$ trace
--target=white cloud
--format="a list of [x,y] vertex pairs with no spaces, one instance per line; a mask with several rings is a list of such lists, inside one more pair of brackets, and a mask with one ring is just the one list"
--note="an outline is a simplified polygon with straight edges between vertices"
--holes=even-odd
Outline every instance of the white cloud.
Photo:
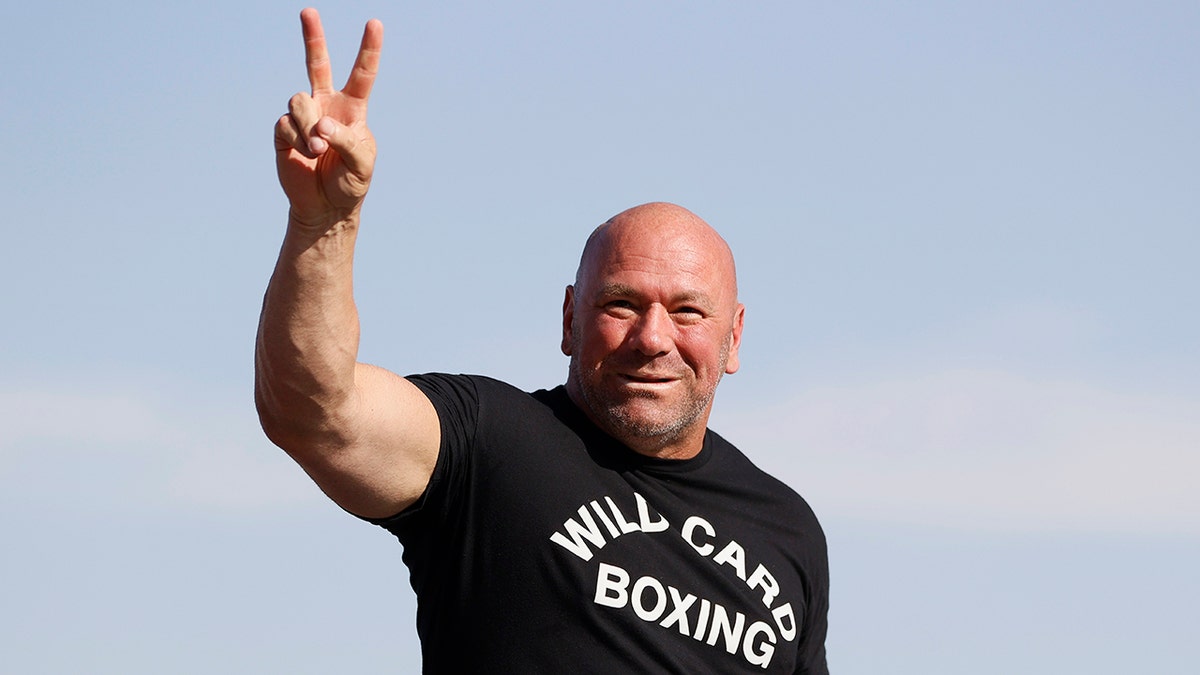
[[725,412],[723,428],[763,466],[800,490],[823,515],[987,529],[1181,532],[1200,533],[1200,402],[1116,392],[1081,383],[1043,380],[996,371],[959,370],[853,386],[812,388],[786,403],[763,410]]
[[258,510],[313,505],[324,500],[318,489],[281,450],[274,448],[259,430],[250,397],[244,392],[207,392],[202,401],[193,393],[183,395],[147,384],[104,390],[86,382],[57,389],[47,385],[19,387],[0,392],[0,476],[10,486],[5,497],[35,509],[56,506],[86,505],[89,510],[119,509]]
[[283,451],[273,447],[263,437],[262,442],[253,442],[254,437],[262,438],[261,434],[248,431],[239,439],[216,440],[196,446],[171,472],[166,485],[168,495],[180,504],[207,509],[233,510],[246,509],[258,511],[313,504],[325,500],[318,488]]
[[165,432],[159,419],[146,403],[145,397],[125,392],[88,392],[76,387],[67,392],[43,387],[24,387],[0,393],[0,458],[15,453],[18,447],[29,443],[51,441],[116,443],[143,440]]

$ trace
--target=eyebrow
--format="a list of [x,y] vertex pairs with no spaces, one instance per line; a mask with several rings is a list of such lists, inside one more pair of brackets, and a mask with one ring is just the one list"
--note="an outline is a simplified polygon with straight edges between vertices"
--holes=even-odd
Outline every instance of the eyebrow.
[[598,287],[598,295],[603,296],[628,297],[639,295],[634,288],[625,284],[613,283],[604,283]]
[[[715,304],[707,294],[694,290],[688,290],[671,297],[671,301],[676,304],[693,304],[698,305],[707,310],[714,308]],[[624,284],[611,282],[602,284],[598,289],[599,297],[635,298],[641,295],[634,287]]]

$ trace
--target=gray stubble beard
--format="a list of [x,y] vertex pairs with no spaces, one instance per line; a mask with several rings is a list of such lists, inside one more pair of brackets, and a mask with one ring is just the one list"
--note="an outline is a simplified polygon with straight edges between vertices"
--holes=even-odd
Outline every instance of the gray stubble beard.
[[[607,433],[623,442],[627,439],[656,440],[654,446],[658,448],[664,447],[679,439],[708,409],[715,396],[716,388],[724,372],[731,346],[730,341],[726,341],[721,350],[717,381],[705,395],[692,401],[680,414],[665,422],[655,423],[647,420],[634,418],[624,407],[625,400],[613,401],[597,388],[592,386],[591,381],[584,377],[578,358],[580,340],[577,331],[572,332],[573,347],[569,365],[570,377],[576,381],[591,419]],[[651,394],[636,394],[632,397],[653,398]]]

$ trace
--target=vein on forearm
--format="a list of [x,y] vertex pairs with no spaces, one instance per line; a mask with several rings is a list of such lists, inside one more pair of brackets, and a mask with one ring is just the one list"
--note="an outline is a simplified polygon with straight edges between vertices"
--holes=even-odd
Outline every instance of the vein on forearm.
[[341,435],[339,421],[353,402],[354,376],[359,340],[359,322],[353,296],[353,250],[357,227],[334,227],[315,237],[298,228],[290,227],[265,297],[256,350],[256,393],[262,413],[280,427],[280,433],[305,434],[322,446]]

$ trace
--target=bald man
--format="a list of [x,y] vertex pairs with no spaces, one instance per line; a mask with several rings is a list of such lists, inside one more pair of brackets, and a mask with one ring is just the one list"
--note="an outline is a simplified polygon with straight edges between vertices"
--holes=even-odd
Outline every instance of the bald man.
[[352,74],[343,90],[334,89],[319,16],[307,9],[301,14],[312,93],[295,94],[274,129],[278,174],[291,206],[284,243],[264,301],[256,351],[256,402],[266,435],[291,455],[331,499],[351,513],[383,526],[400,540],[418,602],[417,622],[426,672],[750,672],[824,673],[828,578],[825,539],[811,509],[792,489],[764,473],[707,425],[719,379],[737,370],[745,310],[738,300],[734,258],[724,240],[698,216],[679,206],[653,202],[624,211],[594,230],[584,248],[574,285],[565,288],[562,351],[571,358],[565,386],[528,393],[484,376],[429,374],[404,377],[356,361],[359,326],[350,285],[354,244],[375,158],[375,143],[366,123],[366,104],[379,62],[383,26],[369,21]]

